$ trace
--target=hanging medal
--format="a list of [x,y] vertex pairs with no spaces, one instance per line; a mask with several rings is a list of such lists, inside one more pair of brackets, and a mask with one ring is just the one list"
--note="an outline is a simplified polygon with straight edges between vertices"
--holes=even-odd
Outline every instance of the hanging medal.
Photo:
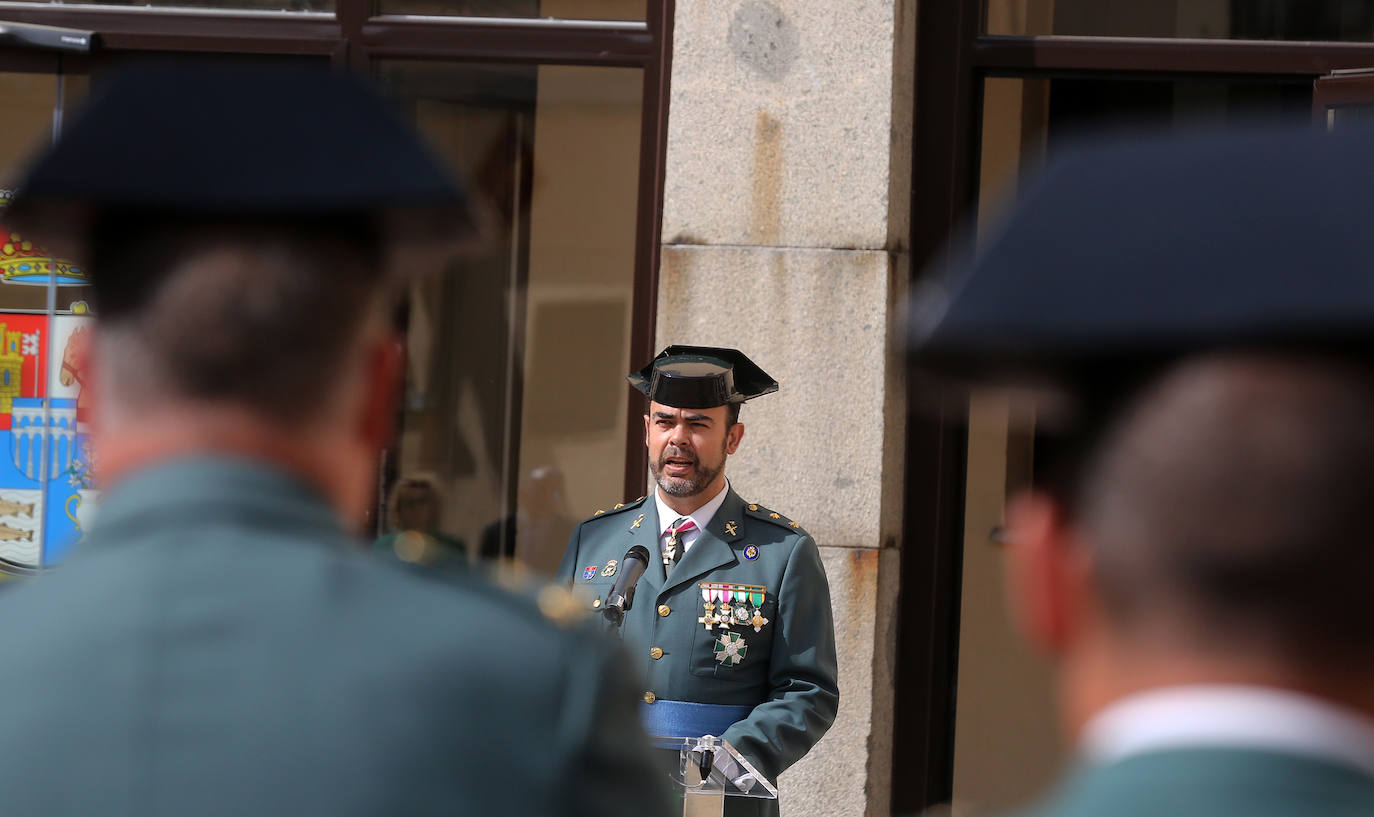
[[753,614],[749,622],[753,627],[756,633],[761,631],[762,627],[769,623],[769,620],[762,615],[761,608],[766,595],[766,587],[751,588],[749,596],[750,600],[754,607]]
[[708,583],[700,583],[701,590],[704,603],[704,615],[697,620],[702,623],[707,631],[712,630],[715,620],[714,612],[715,607],[712,586]]

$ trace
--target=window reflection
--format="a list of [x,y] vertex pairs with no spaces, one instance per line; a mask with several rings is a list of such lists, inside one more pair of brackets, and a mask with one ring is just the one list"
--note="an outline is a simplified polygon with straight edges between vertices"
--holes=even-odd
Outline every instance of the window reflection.
[[[493,225],[491,241],[441,275],[412,285],[407,316],[408,356],[405,402],[392,479],[429,475],[443,499],[437,531],[464,544],[466,559],[510,559],[541,573],[555,570],[574,522],[622,497],[627,413],[625,387],[632,302],[642,73],[637,69],[542,66],[463,65],[395,62],[382,65],[379,77],[438,150],[465,178]],[[395,518],[387,518],[386,531],[398,530]]]
[[1110,3],[1099,0],[987,0],[985,22],[988,34],[1114,36],[1279,40],[1374,41],[1374,5],[1364,0],[1199,0],[1119,0]]
[[[51,5],[87,5],[94,4],[116,6],[168,8],[215,9],[255,11],[310,12],[326,13],[333,12],[335,8],[334,0],[46,0]],[[7,4],[0,0],[0,8]]]
[[584,19],[610,21],[644,21],[646,12],[646,0],[377,0],[379,12],[385,14],[402,14],[489,17]]

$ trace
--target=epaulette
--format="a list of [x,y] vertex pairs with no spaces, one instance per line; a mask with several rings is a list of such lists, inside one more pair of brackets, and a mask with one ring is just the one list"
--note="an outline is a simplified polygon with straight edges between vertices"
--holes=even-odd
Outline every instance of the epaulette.
[[542,614],[550,621],[560,628],[567,629],[573,627],[589,618],[586,605],[568,588],[558,585],[547,585],[540,590],[537,599],[537,604]]
[[609,509],[598,509],[590,516],[585,521],[637,508],[646,498],[646,496],[642,496],[628,503],[618,503]]
[[746,513],[750,516],[785,528],[800,535],[808,535],[806,530],[797,522],[784,517],[780,514],[765,507],[754,503],[746,503]]
[[544,618],[561,629],[573,628],[588,617],[585,605],[578,600],[571,589],[558,585],[546,583],[528,569],[516,562],[512,561],[497,565],[486,575],[491,584],[516,598],[533,601]]

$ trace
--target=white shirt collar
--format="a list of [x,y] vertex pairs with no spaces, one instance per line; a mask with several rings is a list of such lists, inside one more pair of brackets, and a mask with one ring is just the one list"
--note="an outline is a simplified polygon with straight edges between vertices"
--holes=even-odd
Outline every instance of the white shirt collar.
[[[691,514],[683,515],[673,510],[664,501],[656,485],[654,495],[657,505],[660,538],[666,534],[668,527],[679,518],[690,518],[696,525],[696,531],[704,531],[723,503],[730,489],[728,478],[722,489],[711,499]],[[695,539],[695,535],[689,538]]]
[[1108,706],[1088,722],[1080,737],[1080,752],[1088,762],[1104,764],[1153,750],[1193,747],[1255,748],[1315,756],[1356,768],[1374,777],[1374,721],[1360,713],[1314,697],[1274,688],[1257,686],[1199,685],[1162,688],[1133,695]]

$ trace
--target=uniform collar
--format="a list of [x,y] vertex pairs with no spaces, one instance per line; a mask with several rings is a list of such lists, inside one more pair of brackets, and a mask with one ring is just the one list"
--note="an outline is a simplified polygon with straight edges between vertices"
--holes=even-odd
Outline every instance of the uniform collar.
[[261,461],[222,455],[197,455],[160,462],[127,474],[104,492],[92,533],[103,535],[131,525],[131,530],[148,531],[171,520],[232,518],[236,520],[287,522],[347,535],[343,522],[322,494],[289,472]]
[[1166,749],[1205,748],[1262,749],[1319,758],[1358,769],[1374,777],[1374,721],[1362,714],[1311,696],[1269,687],[1230,685],[1198,685],[1162,688],[1133,695],[1112,704],[1090,720],[1080,736],[1080,751],[1086,761],[1102,766],[1134,755]]
[[690,514],[683,515],[676,512],[665,503],[660,494],[660,490],[656,485],[653,492],[657,507],[658,517],[658,533],[660,537],[665,534],[669,526],[678,519],[683,518],[691,519],[695,523],[698,530],[705,531],[725,501],[730,491],[728,477],[724,486],[712,499]]

